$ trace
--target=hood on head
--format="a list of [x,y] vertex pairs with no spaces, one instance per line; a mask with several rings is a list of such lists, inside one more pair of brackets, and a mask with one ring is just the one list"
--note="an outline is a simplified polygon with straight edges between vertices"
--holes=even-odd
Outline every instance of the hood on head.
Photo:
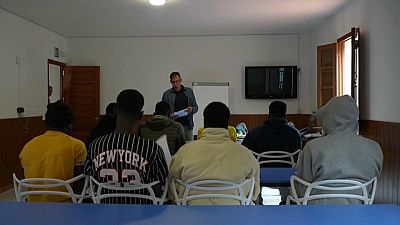
[[146,122],[146,126],[153,130],[157,131],[165,129],[167,127],[171,126],[171,125],[173,121],[167,117],[166,116],[158,115],[154,115]]
[[322,107],[318,110],[317,114],[317,118],[320,123],[323,130],[326,134],[333,134],[341,132],[357,132],[359,129],[358,118],[359,120],[359,110],[356,104],[354,99],[347,95],[343,95],[345,96],[334,97],[330,100]]

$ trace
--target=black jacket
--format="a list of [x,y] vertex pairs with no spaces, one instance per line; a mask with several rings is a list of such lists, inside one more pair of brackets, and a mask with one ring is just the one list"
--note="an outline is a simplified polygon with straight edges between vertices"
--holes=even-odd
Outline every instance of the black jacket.
[[301,137],[299,131],[295,128],[287,124],[287,120],[283,118],[270,117],[263,125],[255,128],[250,131],[243,140],[242,144],[251,150],[255,152],[259,153],[276,150],[290,152],[292,153],[301,148]]

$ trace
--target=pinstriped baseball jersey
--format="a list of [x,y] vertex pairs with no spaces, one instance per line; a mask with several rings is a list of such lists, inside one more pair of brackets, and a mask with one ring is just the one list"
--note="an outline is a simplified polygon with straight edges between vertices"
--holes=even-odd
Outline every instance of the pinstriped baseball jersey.
[[[111,133],[95,139],[90,145],[87,159],[85,165],[85,174],[93,176],[97,180],[102,183],[110,183],[121,184],[131,182],[150,183],[154,181],[160,181],[161,184],[164,184],[168,173],[168,167],[166,163],[162,149],[153,141],[129,134],[115,133]],[[127,198],[112,198],[104,199],[104,203],[147,204],[152,202],[142,199]],[[145,194],[146,190],[141,190],[136,193]]]

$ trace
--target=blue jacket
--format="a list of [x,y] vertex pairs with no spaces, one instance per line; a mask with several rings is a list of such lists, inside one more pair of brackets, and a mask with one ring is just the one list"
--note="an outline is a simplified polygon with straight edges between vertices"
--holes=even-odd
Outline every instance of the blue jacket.
[[[186,96],[187,96],[189,103],[189,104],[192,108],[192,113],[188,115],[189,122],[189,126],[192,130],[194,126],[193,118],[193,114],[197,113],[198,111],[198,106],[196,101],[195,96],[192,89],[187,87],[184,87],[182,84],[183,91]],[[166,101],[170,106],[171,108],[171,112],[175,112],[175,108],[174,110],[175,104],[175,97],[176,95],[174,90],[172,89],[174,88],[171,88],[169,89],[163,93],[162,100],[162,101]]]

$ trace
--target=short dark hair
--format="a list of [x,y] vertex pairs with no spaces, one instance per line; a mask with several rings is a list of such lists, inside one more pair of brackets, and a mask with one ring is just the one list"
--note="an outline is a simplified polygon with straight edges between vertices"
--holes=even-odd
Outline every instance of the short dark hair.
[[58,102],[51,103],[47,105],[47,110],[45,116],[46,123],[47,127],[52,128],[61,129],[68,128],[69,125],[73,123],[74,117],[73,113],[68,105],[67,105],[60,100],[56,101]]
[[117,110],[122,111],[128,113],[140,114],[144,105],[144,98],[142,94],[138,91],[133,89],[127,89],[120,92],[117,98]]
[[161,115],[169,117],[170,111],[171,111],[170,106],[166,101],[161,101],[157,103],[155,107],[155,113],[153,114],[157,115]]
[[273,101],[269,106],[269,116],[281,118],[285,118],[286,117],[286,113],[287,107],[285,103],[280,101]]
[[170,79],[171,79],[176,76],[177,76],[181,77],[180,73],[175,71],[170,74]]
[[116,113],[116,105],[117,105],[114,101],[113,103],[109,103],[106,108],[106,114],[109,115],[115,115]]
[[203,112],[204,126],[206,128],[228,128],[228,125],[230,117],[230,111],[229,109],[224,103],[220,102],[211,102],[211,103],[207,105]]

